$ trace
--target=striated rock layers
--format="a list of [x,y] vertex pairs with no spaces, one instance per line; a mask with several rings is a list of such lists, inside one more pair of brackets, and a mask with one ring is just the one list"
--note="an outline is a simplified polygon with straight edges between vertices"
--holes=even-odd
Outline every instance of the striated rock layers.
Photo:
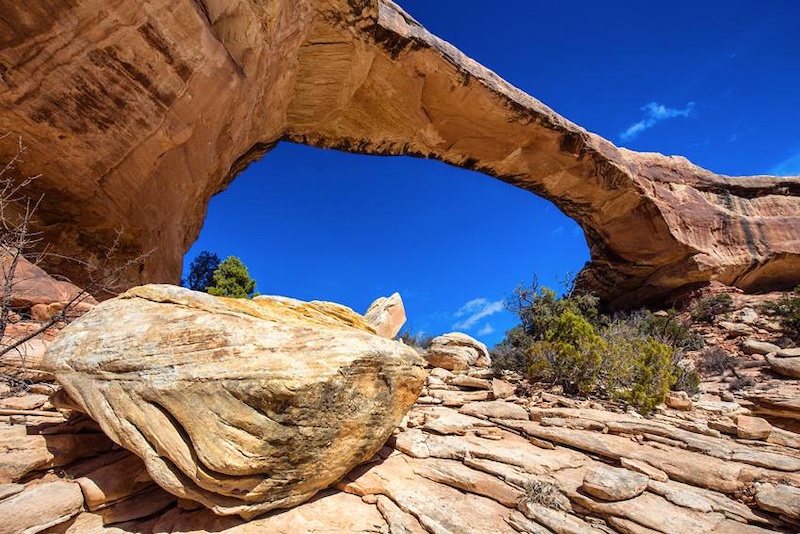
[[[20,172],[44,175],[35,185],[45,195],[39,225],[61,253],[89,258],[114,238],[116,227],[126,227],[120,264],[152,248],[157,250],[128,271],[128,282],[178,281],[182,255],[198,235],[210,196],[224,189],[236,175],[282,140],[367,154],[420,156],[483,172],[549,199],[583,227],[592,257],[579,280],[606,300],[620,304],[661,297],[677,289],[715,280],[751,291],[800,283],[800,178],[721,177],[680,158],[624,150],[568,121],[424,29],[389,0],[286,0],[227,2],[215,0],[131,0],[68,2],[32,0],[0,5],[0,130],[20,133],[28,147]],[[16,150],[15,145],[0,149],[0,159]],[[68,265],[51,265],[57,272],[71,273]]]
[[309,303],[276,297],[262,297],[254,301],[218,298],[171,286],[151,285],[132,289],[120,297],[101,304],[63,331],[48,349],[45,366],[51,370],[74,403],[93,418],[110,438],[141,457],[152,480],[174,495],[199,502],[220,514],[249,518],[272,509],[294,506],[337,481],[355,466],[369,459],[379,450],[419,395],[425,379],[424,362],[413,349],[376,335],[362,317],[344,306],[322,302]]

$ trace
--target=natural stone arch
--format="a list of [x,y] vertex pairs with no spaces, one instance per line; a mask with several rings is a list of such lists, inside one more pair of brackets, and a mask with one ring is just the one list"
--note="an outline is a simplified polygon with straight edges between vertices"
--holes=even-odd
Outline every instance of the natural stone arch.
[[36,0],[0,8],[0,52],[5,90],[0,93],[0,130],[21,132],[30,148],[23,171],[45,174],[37,185],[46,195],[40,224],[63,253],[88,257],[122,225],[128,229],[124,260],[157,246],[139,270],[129,273],[128,283],[178,280],[182,255],[198,235],[209,198],[281,140],[368,154],[420,156],[483,172],[551,200],[585,230],[592,261],[581,274],[582,283],[617,304],[660,297],[682,287],[715,279],[750,291],[800,283],[800,178],[732,178],[715,175],[681,158],[627,151],[573,124],[426,31],[393,2],[382,0],[313,0],[228,3],[221,0],[162,0],[68,3]]

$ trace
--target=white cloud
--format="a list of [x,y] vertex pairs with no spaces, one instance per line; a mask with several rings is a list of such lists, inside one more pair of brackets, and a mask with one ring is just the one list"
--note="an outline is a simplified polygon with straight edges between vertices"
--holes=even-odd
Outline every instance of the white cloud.
[[782,176],[800,176],[800,152],[779,163],[770,170],[771,174]]
[[644,118],[632,125],[619,135],[623,141],[628,141],[634,139],[644,131],[653,127],[664,120],[680,117],[689,117],[693,112],[695,106],[695,102],[689,102],[684,109],[679,109],[669,108],[661,104],[655,102],[651,102],[641,108],[644,113]]
[[489,323],[486,323],[477,333],[477,335],[482,336],[492,334],[495,330],[493,326]]
[[454,315],[458,318],[465,318],[452,326],[456,330],[467,330],[471,328],[482,319],[499,312],[503,311],[504,305],[502,300],[491,302],[484,298],[476,298],[463,305]]

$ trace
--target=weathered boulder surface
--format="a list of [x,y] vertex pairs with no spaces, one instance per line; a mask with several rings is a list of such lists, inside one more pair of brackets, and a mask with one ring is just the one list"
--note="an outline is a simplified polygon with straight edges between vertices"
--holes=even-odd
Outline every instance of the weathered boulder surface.
[[135,288],[102,304],[64,329],[48,350],[45,363],[80,409],[95,419],[110,438],[141,457],[151,478],[175,496],[200,502],[219,514],[252,517],[268,510],[296,505],[336,482],[353,467],[373,457],[419,395],[425,378],[424,361],[410,347],[378,336],[359,314],[338,304],[269,297],[247,300],[218,298],[172,286],[154,285]]
[[[183,254],[199,234],[210,196],[224,189],[239,172],[283,140],[360,153],[425,157],[479,171],[549,199],[584,229],[592,260],[578,280],[605,300],[621,303],[659,297],[677,289],[714,280],[750,291],[800,284],[800,177],[726,177],[701,169],[683,158],[624,150],[570,122],[432,34],[390,0],[292,0],[220,2],[205,0],[139,0],[64,2],[31,0],[0,5],[0,132],[17,131],[29,147],[19,172],[41,176],[34,188],[46,195],[38,216],[47,241],[60,253],[91,260],[114,240],[116,227],[128,229],[115,260],[121,265],[145,251],[156,250],[127,271],[127,283],[179,281]],[[74,266],[60,264],[54,255],[49,265],[81,282]],[[0,162],[18,149],[14,139],[0,145]]]
[[491,363],[491,358],[487,348],[484,344],[463,333],[453,332],[434,338],[425,353],[425,358],[431,366],[454,371],[463,371],[473,366],[482,367],[489,367]]

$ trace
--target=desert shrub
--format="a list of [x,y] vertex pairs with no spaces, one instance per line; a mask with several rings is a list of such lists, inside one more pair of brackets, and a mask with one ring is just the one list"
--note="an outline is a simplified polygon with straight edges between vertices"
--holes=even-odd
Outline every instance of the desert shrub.
[[699,367],[702,372],[707,375],[720,374],[727,370],[735,367],[736,359],[721,347],[708,347],[701,352],[700,356]]
[[566,394],[589,394],[597,389],[604,357],[608,347],[606,343],[596,332],[594,328],[584,317],[567,307],[553,319],[543,341],[535,341],[528,352],[530,369],[529,374],[549,372],[551,381],[561,386]]
[[256,281],[250,277],[248,269],[238,257],[231,256],[219,264],[213,275],[213,285],[207,287],[207,292],[212,295],[225,297],[238,298],[249,298],[253,295],[256,285]]
[[800,344],[800,286],[796,286],[792,294],[782,296],[777,302],[765,304],[763,309],[777,318],[784,331],[784,334],[794,342]]
[[491,350],[492,365],[496,371],[507,370],[525,374],[529,368],[527,352],[533,343],[533,339],[527,334],[520,324],[505,333],[504,339]]
[[695,321],[700,322],[712,323],[717,316],[731,311],[733,303],[730,294],[722,293],[699,300],[696,304],[692,313],[692,317]]
[[586,294],[572,294],[568,297],[558,297],[555,291],[546,287],[539,287],[535,280],[530,287],[518,286],[511,297],[506,302],[507,309],[519,317],[522,328],[533,341],[544,341],[560,316],[567,310],[581,316],[595,326],[601,318],[597,308],[598,301],[594,296]]
[[755,380],[748,376],[737,376],[729,383],[728,388],[731,391],[738,391],[745,388],[755,386]]
[[677,364],[682,349],[695,343],[686,325],[678,320],[677,313],[671,312],[663,318],[644,310],[607,317],[599,312],[594,298],[587,295],[573,295],[558,297],[554,291],[534,285],[530,288],[517,288],[508,308],[519,315],[521,324],[506,333],[506,338],[492,350],[495,368],[524,371],[530,380],[559,384],[566,394],[600,395],[623,401],[646,414],[663,401],[671,386],[678,384],[690,392],[696,392],[700,381],[695,371],[681,371]]
[[624,320],[617,320],[606,327],[602,334],[608,345],[608,371],[607,386],[613,398],[621,400],[632,406],[642,414],[648,414],[659,404],[663,402],[669,389],[676,381],[676,373],[675,352],[674,348],[637,328],[637,322],[628,322]]
[[[663,315],[656,315],[645,310],[638,312],[639,331],[675,348],[685,350],[700,350],[704,345],[704,339],[698,334],[690,331],[688,322],[681,320],[676,310],[670,309]],[[638,314],[632,314],[634,318]]]
[[674,391],[685,391],[688,395],[693,396],[699,393],[700,391],[701,378],[698,372],[693,368],[688,368],[684,366],[677,365],[675,369],[675,383],[672,388]]
[[427,350],[430,346],[434,337],[423,332],[414,332],[412,328],[406,328],[400,335],[398,339],[408,346],[423,350]]
[[539,505],[556,510],[566,510],[569,502],[565,495],[563,495],[559,487],[555,484],[546,480],[530,478],[523,482],[524,500],[530,503]]

